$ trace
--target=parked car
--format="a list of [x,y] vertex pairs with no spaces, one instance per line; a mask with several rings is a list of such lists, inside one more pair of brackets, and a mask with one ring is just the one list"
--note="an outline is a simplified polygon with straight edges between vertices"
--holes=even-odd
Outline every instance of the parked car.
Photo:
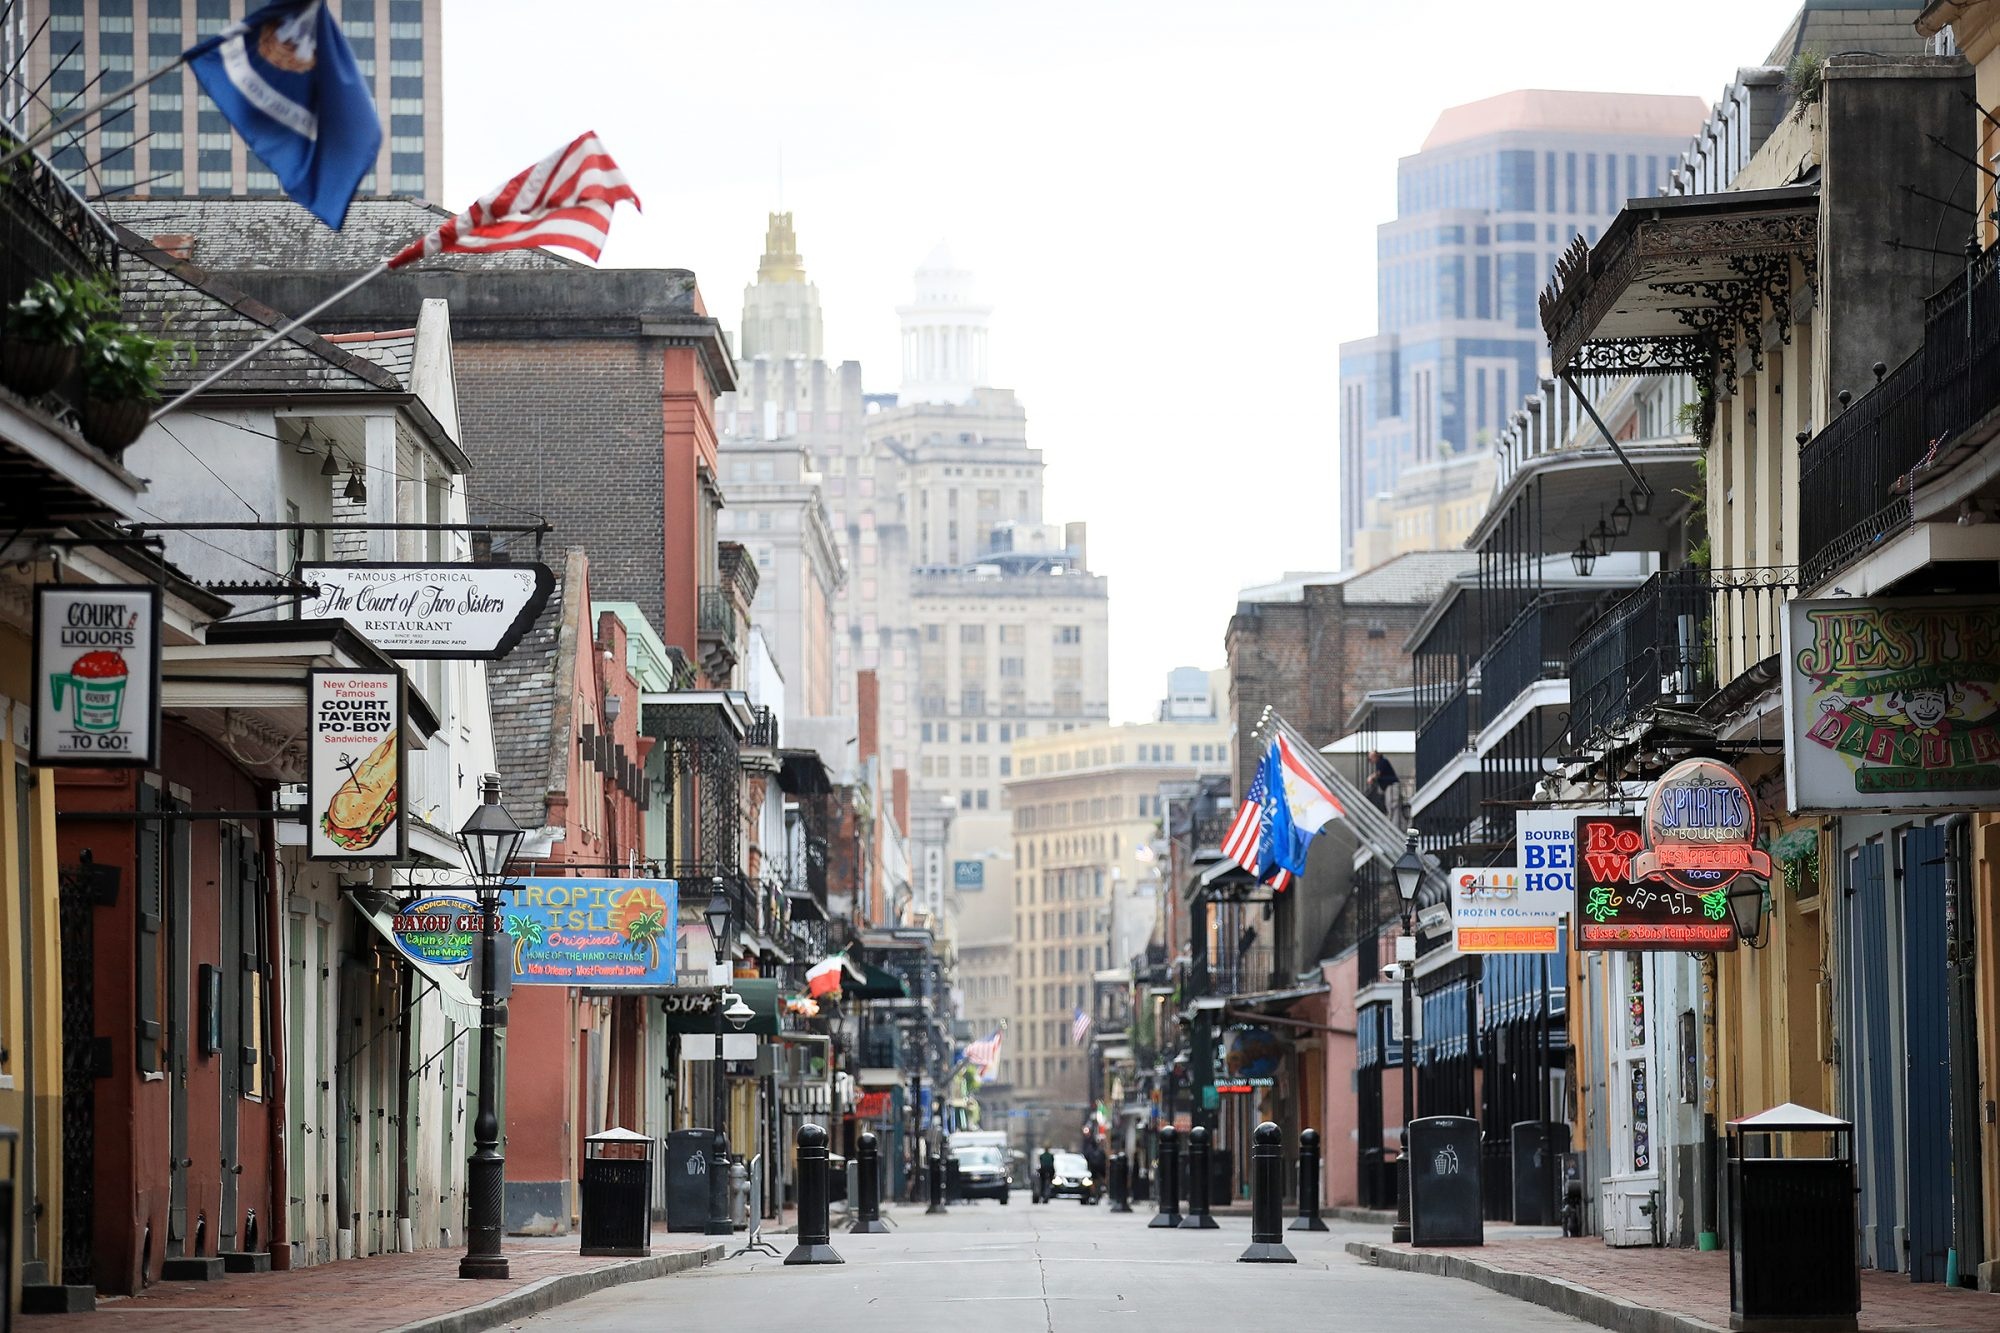
[[1008,1204],[1010,1189],[1008,1166],[1001,1147],[986,1145],[972,1145],[955,1149],[959,1170],[959,1195],[962,1199],[995,1198],[1003,1205]]
[[1058,1151],[1054,1155],[1055,1162],[1051,1197],[1074,1197],[1086,1204],[1095,1204],[1098,1196],[1097,1185],[1086,1160],[1080,1153]]

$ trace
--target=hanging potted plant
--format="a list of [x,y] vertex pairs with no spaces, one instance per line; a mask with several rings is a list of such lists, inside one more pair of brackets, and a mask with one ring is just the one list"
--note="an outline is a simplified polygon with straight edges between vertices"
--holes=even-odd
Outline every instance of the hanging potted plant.
[[122,450],[140,436],[157,401],[165,364],[178,345],[171,340],[154,337],[111,321],[92,325],[85,338],[82,354],[84,396],[78,412],[84,435],[92,443],[108,451]]
[[109,293],[99,280],[60,274],[36,282],[0,316],[0,380],[24,397],[34,398],[54,388],[74,372],[91,327],[117,310]]

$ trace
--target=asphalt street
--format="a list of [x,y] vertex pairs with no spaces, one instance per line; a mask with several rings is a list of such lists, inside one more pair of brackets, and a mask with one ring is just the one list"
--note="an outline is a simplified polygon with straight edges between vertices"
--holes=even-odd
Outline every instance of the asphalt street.
[[[1148,1230],[1146,1212],[1121,1215],[1068,1202],[1036,1207],[1017,1197],[1008,1207],[989,1202],[956,1206],[944,1217],[926,1217],[920,1208],[896,1207],[889,1235],[833,1234],[843,1265],[784,1268],[778,1259],[748,1255],[694,1273],[610,1289],[515,1326],[536,1333],[582,1330],[654,1332],[663,1327],[853,1333],[1066,1333],[1108,1329],[1145,1333],[1214,1333],[1299,1327],[1303,1316],[1320,1328],[1358,1327],[1381,1333],[1474,1329],[1489,1333],[1588,1327],[1579,1322],[1457,1280],[1391,1272],[1363,1264],[1343,1252],[1346,1239],[1381,1238],[1382,1228],[1334,1222],[1331,1233],[1285,1233],[1297,1265],[1253,1265],[1234,1262],[1250,1240],[1248,1217],[1221,1217],[1219,1231]],[[781,1253],[790,1251],[792,1236],[774,1236]]]

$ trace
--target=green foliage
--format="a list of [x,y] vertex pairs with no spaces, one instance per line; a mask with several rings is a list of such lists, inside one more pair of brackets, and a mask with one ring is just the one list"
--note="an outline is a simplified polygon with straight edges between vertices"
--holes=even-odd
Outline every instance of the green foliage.
[[41,346],[62,345],[84,348],[93,328],[116,317],[117,303],[105,281],[59,273],[50,278],[37,280],[22,297],[6,308],[3,319],[6,335],[22,342]]
[[154,337],[115,322],[103,321],[90,325],[82,344],[82,364],[85,392],[94,398],[113,402],[157,400],[165,366],[187,347],[170,339]]
[[1787,65],[1785,75],[1787,93],[1793,98],[1791,117],[1795,120],[1803,119],[1807,107],[1820,103],[1824,90],[1825,54],[1816,48],[1807,48],[1798,52]]

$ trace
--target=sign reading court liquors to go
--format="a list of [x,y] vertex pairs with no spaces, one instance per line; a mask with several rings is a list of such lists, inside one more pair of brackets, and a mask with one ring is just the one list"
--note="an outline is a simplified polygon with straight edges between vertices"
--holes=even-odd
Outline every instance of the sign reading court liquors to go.
[[34,612],[34,667],[31,753],[36,764],[89,766],[152,765],[158,760],[161,595],[155,586],[37,585]]
[[518,643],[548,600],[554,579],[546,567],[536,563],[461,564],[355,563],[301,565],[300,580],[319,587],[319,595],[299,599],[302,618],[345,620],[388,655],[399,658],[492,659],[505,656]]
[[407,835],[403,808],[405,696],[402,673],[325,669],[310,672],[308,739],[308,855],[315,860],[395,860],[407,854]]

